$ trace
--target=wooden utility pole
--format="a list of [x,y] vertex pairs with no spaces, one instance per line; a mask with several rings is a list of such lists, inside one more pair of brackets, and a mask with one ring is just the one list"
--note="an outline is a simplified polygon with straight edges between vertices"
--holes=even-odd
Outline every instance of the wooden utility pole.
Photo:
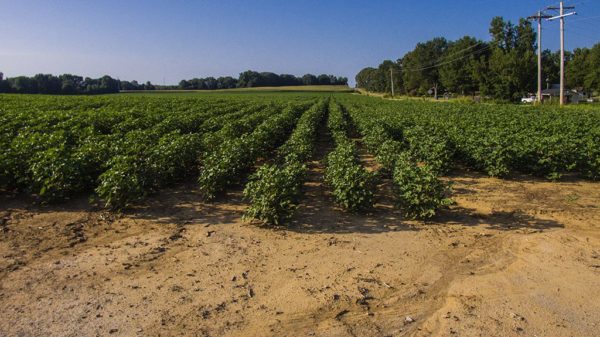
[[390,67],[390,76],[391,90],[391,94],[393,98],[394,96],[394,88],[393,73],[393,69],[394,68]]
[[574,6],[564,6],[564,2],[562,0],[559,7],[548,7],[547,10],[559,10],[559,15],[547,19],[550,21],[558,19],[560,20],[560,39],[561,49],[560,80],[560,105],[563,106],[565,102],[564,87],[564,61],[565,53],[564,24],[564,18],[568,16],[575,15],[577,12],[564,13],[565,9],[574,9]]
[[538,11],[537,15],[528,17],[529,21],[533,19],[537,20],[538,26],[538,72],[537,95],[537,99],[538,103],[542,104],[542,19],[548,19],[552,17],[548,15],[544,15],[542,11]]

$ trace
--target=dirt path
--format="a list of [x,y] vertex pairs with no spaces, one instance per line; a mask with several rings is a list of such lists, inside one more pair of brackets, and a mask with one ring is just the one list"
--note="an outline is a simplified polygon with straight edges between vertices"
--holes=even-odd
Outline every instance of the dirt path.
[[[241,216],[245,207],[240,191],[231,192],[223,201],[211,204],[203,203],[192,184],[167,191],[147,201],[144,205],[120,215],[108,213],[82,199],[60,206],[34,206],[29,200],[0,197],[0,336],[597,336],[600,329],[600,304],[596,293],[600,286],[600,184],[580,181],[553,183],[525,178],[498,180],[463,171],[452,176],[457,204],[429,223],[405,221],[383,202],[370,216],[347,215],[332,204],[316,173],[309,178],[306,200],[288,230],[269,230],[242,223]],[[317,160],[310,168],[316,172],[323,169]],[[331,142],[322,137],[324,153]]]

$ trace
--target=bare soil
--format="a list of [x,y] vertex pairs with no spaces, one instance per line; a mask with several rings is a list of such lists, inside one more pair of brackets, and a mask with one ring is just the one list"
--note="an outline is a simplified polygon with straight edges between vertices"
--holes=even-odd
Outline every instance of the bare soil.
[[306,198],[289,228],[262,228],[241,221],[245,206],[238,188],[216,203],[203,203],[193,184],[170,189],[121,214],[110,213],[82,198],[57,206],[40,206],[23,197],[0,197],[0,336],[600,336],[600,183],[580,181],[552,182],[524,177],[502,180],[462,171],[447,178],[454,182],[454,205],[429,222],[406,221],[394,208],[389,193],[389,182],[383,181],[375,210],[369,215],[347,214],[336,208],[320,180],[321,162],[314,161],[306,188]]

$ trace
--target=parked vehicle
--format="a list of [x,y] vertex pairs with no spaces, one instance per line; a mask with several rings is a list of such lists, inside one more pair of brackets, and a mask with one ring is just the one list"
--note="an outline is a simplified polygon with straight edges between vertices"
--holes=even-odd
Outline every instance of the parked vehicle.
[[521,100],[521,103],[526,103],[524,104],[533,103],[536,101],[536,96],[531,96],[527,97],[523,97]]

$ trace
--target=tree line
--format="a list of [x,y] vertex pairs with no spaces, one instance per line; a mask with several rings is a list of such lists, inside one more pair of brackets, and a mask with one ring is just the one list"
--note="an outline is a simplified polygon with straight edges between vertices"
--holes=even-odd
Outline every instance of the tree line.
[[349,80],[345,77],[339,77],[332,75],[321,74],[317,76],[312,74],[307,74],[301,77],[297,77],[293,75],[285,74],[277,74],[270,72],[258,72],[249,70],[240,74],[238,79],[231,77],[222,77],[216,78],[212,77],[202,78],[196,78],[189,80],[182,80],[179,84],[179,89],[188,90],[209,90],[239,88],[291,86],[314,85],[347,85]]
[[95,79],[76,75],[66,74],[56,76],[49,74],[38,74],[32,77],[22,76],[4,79],[2,73],[0,73],[0,93],[44,94],[100,94],[115,93],[121,90],[154,90],[155,86],[151,83],[140,84],[136,81],[122,81],[106,75],[100,78]]
[[[377,68],[371,67],[362,69],[356,76],[357,87],[374,92],[391,93],[391,78],[393,78],[395,92],[400,94],[422,96],[445,92],[462,95],[479,95],[501,100],[517,100],[527,94],[537,91],[537,53],[536,34],[529,21],[522,19],[516,24],[496,16],[491,22],[489,32],[491,36],[491,41],[482,41],[468,35],[455,41],[449,41],[442,37],[435,38],[429,41],[417,44],[415,48],[396,61],[385,60]],[[583,90],[589,93],[600,91],[600,43],[590,48],[580,48],[566,54],[566,84],[568,88]],[[544,50],[542,68],[545,87],[559,82],[560,53]]]
[[280,75],[268,72],[247,71],[240,74],[238,79],[229,76],[216,78],[212,77],[202,78],[196,78],[189,80],[182,80],[179,85],[169,86],[154,85],[150,81],[141,84],[136,81],[122,81],[106,75],[96,79],[68,74],[57,76],[49,74],[38,74],[32,77],[21,76],[4,79],[0,72],[0,93],[45,94],[99,94],[116,93],[123,90],[208,90],[270,86],[332,85],[347,85],[347,78],[324,74],[317,76],[310,74],[299,77],[284,74]]

